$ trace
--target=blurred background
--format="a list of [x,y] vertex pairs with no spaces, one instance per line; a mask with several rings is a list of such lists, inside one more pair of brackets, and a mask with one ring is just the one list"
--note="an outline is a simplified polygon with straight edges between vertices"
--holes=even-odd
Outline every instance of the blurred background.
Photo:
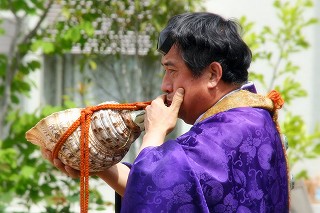
[[[219,14],[227,18],[237,19],[243,27],[243,37],[253,51],[253,60],[250,70],[250,81],[254,82],[259,93],[265,94],[272,89],[277,89],[283,96],[286,102],[284,108],[280,112],[280,121],[282,132],[288,137],[289,147],[287,151],[291,174],[295,180],[295,188],[291,194],[291,212],[320,212],[320,120],[319,108],[320,102],[320,74],[317,63],[320,59],[320,0],[241,0],[122,0],[0,0],[0,212],[79,212],[79,181],[64,176],[41,157],[38,147],[26,141],[24,134],[42,118],[54,112],[69,108],[95,105],[105,101],[130,102],[151,100],[161,93],[160,88],[162,72],[159,55],[156,51],[157,36],[170,18],[176,14],[193,11],[208,11]],[[90,181],[90,212],[114,212],[114,192],[104,183],[92,177]],[[133,162],[140,143],[140,137],[133,145],[123,161]],[[189,125],[179,122],[176,130],[167,137],[175,137],[190,129]]]

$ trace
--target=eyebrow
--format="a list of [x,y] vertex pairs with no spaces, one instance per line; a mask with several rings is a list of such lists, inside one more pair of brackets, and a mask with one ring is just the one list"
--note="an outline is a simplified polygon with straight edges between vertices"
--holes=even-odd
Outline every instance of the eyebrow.
[[162,65],[165,66],[174,66],[174,63],[170,61],[167,61],[164,63],[161,62]]

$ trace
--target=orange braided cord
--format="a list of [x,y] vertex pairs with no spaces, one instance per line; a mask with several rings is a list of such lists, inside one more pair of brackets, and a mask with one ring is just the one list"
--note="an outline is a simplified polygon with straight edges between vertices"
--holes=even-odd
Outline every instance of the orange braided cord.
[[80,126],[81,130],[80,143],[80,204],[81,212],[88,212],[89,196],[89,173],[90,167],[89,156],[90,152],[89,145],[89,130],[91,122],[91,117],[94,112],[105,109],[122,110],[139,110],[144,109],[151,104],[151,101],[147,102],[140,102],[124,104],[103,104],[95,106],[90,106],[85,108],[81,110],[81,115],[67,130],[58,141],[53,150],[53,158],[57,158],[60,150],[64,143],[71,134]]
[[[279,134],[281,133],[280,127],[278,121],[278,110],[281,109],[284,103],[284,99],[281,97],[280,93],[274,90],[271,90],[267,96],[269,98],[273,101],[274,105],[274,107],[273,112],[274,110],[273,121],[275,122],[277,130],[278,130]],[[289,194],[290,194],[290,183],[289,166],[286,149],[284,145],[284,143],[282,143],[282,148],[285,156],[287,169],[288,188],[288,190]],[[290,205],[290,196],[289,196],[288,205],[289,207]]]
[[275,90],[273,90],[269,92],[267,96],[269,98],[273,101],[275,109],[281,109],[284,103],[284,99],[281,97],[280,93]]
[[53,159],[58,158],[58,154],[61,149],[62,146],[67,139],[80,125],[80,118],[78,118],[66,131],[60,138],[56,144],[54,148],[52,153],[53,157]]
[[278,121],[278,110],[281,109],[284,103],[284,99],[283,99],[278,91],[274,90],[273,90],[269,92],[267,96],[270,100],[271,99],[274,105],[273,112],[273,117],[272,115],[273,120],[276,125],[276,127],[279,133],[281,133],[280,127]]
[[90,110],[95,111],[97,111],[103,109],[107,109],[124,110],[137,110],[146,109],[144,108],[152,103],[150,102],[135,102],[137,103],[120,104],[103,104],[91,107],[90,106]]
[[89,130],[91,119],[91,117],[93,113],[90,109],[83,109],[81,113],[81,134],[80,155],[81,153],[80,160],[80,198],[81,212],[87,212],[89,199],[89,146]]

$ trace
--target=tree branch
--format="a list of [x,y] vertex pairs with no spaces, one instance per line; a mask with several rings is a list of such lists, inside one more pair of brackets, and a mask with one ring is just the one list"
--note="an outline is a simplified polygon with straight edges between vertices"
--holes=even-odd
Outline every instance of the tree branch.
[[[5,77],[4,82],[4,90],[3,97],[0,97],[1,108],[0,113],[0,139],[5,137],[4,129],[4,125],[6,116],[9,106],[11,102],[10,100],[11,96],[11,86],[14,78],[18,71],[17,67],[18,67],[21,62],[21,58],[26,54],[17,51],[17,47],[19,44],[18,40],[21,34],[21,29],[23,17],[22,18],[18,16],[12,5],[12,0],[9,0],[9,9],[13,14],[15,18],[16,22],[15,30],[8,54],[8,58]],[[54,0],[50,0],[48,4],[38,22],[34,28],[24,38],[20,44],[27,43],[36,33],[41,24],[44,20],[49,10],[52,5]]]
[[[0,102],[2,107],[0,111],[0,136],[1,138],[5,136],[4,131],[4,125],[6,116],[10,102],[11,94],[11,88],[12,82],[17,71],[16,67],[19,62],[15,61],[15,63],[13,62],[16,57],[17,60],[18,54],[15,55],[15,53],[19,35],[21,32],[21,19],[15,13],[14,15],[16,24],[14,33],[13,38],[10,45],[9,51],[7,57],[8,58],[7,63],[6,70],[6,74],[4,78],[4,88],[3,97],[0,98]],[[9,3],[9,7],[11,8],[11,2],[12,4],[11,0]],[[10,10],[14,13],[12,9]]]
[[54,1],[55,0],[50,0],[47,6],[43,12],[43,13],[40,17],[40,18],[35,26],[24,38],[22,42],[23,43],[27,43],[30,39],[34,37],[37,32],[38,29],[47,16],[48,13]]

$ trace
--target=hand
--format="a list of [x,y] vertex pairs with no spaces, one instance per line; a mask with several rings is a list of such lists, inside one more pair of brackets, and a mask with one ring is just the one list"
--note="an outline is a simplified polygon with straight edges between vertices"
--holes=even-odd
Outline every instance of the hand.
[[180,107],[183,101],[184,93],[184,88],[180,88],[176,91],[171,104],[168,108],[165,104],[165,95],[162,95],[155,99],[150,105],[146,107],[145,121],[145,130],[146,132],[143,138],[143,141],[141,146],[139,152],[144,148],[148,146],[158,146],[164,143],[165,136],[172,131],[176,124]]
[[43,157],[48,160],[57,168],[62,172],[69,176],[70,177],[75,178],[79,178],[80,176],[80,171],[72,168],[71,167],[66,165],[62,163],[60,159],[57,158],[53,159],[51,151],[43,147],[41,147],[41,152]]
[[155,99],[150,105],[146,107],[145,124],[145,128],[146,132],[153,131],[161,132],[165,134],[166,135],[170,133],[174,128],[176,124],[180,107],[183,101],[184,94],[184,90],[183,88],[179,88],[175,93],[172,102],[170,106],[168,108],[165,104],[165,99],[166,99],[165,95],[162,95]]

